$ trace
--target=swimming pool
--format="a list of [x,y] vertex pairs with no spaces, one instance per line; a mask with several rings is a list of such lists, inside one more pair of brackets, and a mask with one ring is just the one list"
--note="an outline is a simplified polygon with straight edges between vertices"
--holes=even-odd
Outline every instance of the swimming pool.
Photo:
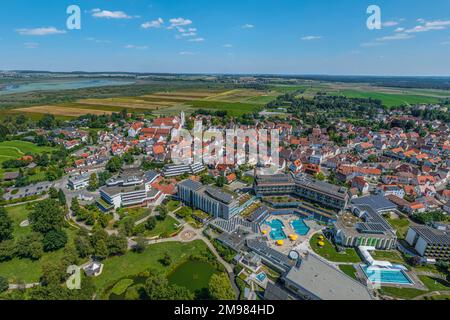
[[271,227],[270,237],[274,240],[282,240],[287,239],[287,237],[283,230],[284,226],[283,222],[277,219],[273,219],[275,220],[267,221],[264,223]]
[[264,272],[260,272],[262,273],[259,273],[256,277],[257,280],[261,282],[263,282],[267,277],[267,276]]
[[303,236],[307,235],[310,229],[306,224],[305,224],[303,219],[299,219],[299,220],[292,221],[291,224],[292,228],[296,231],[296,233],[302,236]]
[[374,268],[367,266],[362,266],[362,269],[370,282],[374,283],[385,284],[413,284],[413,282],[406,274],[403,270],[399,269],[392,269]]

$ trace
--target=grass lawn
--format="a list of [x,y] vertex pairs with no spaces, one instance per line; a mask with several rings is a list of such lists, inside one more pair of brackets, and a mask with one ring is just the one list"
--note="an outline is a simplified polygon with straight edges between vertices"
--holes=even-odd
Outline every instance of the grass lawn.
[[387,220],[391,226],[397,230],[397,235],[400,239],[404,239],[408,230],[410,225],[410,221],[407,218],[403,217],[402,218],[394,219],[387,219]]
[[25,220],[28,219],[28,214],[30,213],[31,209],[29,204],[21,204],[23,205],[19,205],[6,208],[7,212],[9,216],[13,221],[14,229],[14,238],[24,235],[32,231],[30,226],[26,227],[20,227],[20,223]]
[[430,291],[450,291],[450,283],[442,279],[430,277],[431,276],[419,276],[420,280],[427,286]]
[[202,241],[198,240],[190,243],[168,242],[151,245],[142,253],[128,252],[126,255],[109,258],[104,261],[104,269],[100,276],[93,279],[98,291],[101,292],[114,284],[122,278],[130,278],[150,269],[166,274],[170,273],[170,268],[163,266],[159,261],[167,252],[170,256],[172,261],[172,265],[176,266],[186,261],[191,254],[201,255],[206,254],[209,250],[206,245]]
[[46,152],[52,152],[54,149],[50,147],[40,147],[34,144],[29,142],[13,140],[14,141],[5,141],[0,143],[0,163],[7,160],[12,160],[17,159],[21,157],[27,153],[38,153],[38,154]]
[[356,280],[356,271],[353,265],[339,265],[339,269],[346,274],[352,278]]
[[372,251],[371,254],[375,260],[383,260],[395,263],[405,264],[406,263],[399,252],[395,251]]
[[[64,248],[54,252],[48,253],[44,253],[40,260],[34,261],[27,259],[23,259],[15,258],[9,261],[0,263],[0,275],[4,276],[10,280],[10,282],[15,282],[19,280],[25,281],[27,283],[34,283],[39,281],[42,271],[42,266],[49,262],[56,262],[61,260],[63,256],[63,252]],[[69,243],[73,242],[76,231],[70,227],[64,229],[67,233]]]
[[174,211],[180,207],[180,201],[170,200],[167,204],[166,206],[169,212],[173,212]]
[[150,231],[146,231],[145,235],[149,237],[163,236],[164,234],[169,235],[173,234],[174,233],[179,229],[178,226],[179,225],[178,221],[173,218],[169,216],[168,215],[164,221],[158,221],[155,228],[154,229]]
[[412,288],[407,288],[387,287],[381,287],[380,292],[381,294],[396,298],[403,299],[408,299],[406,300],[412,299],[420,295],[427,293],[427,291],[420,290]]
[[328,260],[334,262],[350,262],[354,263],[361,262],[361,260],[358,255],[354,249],[350,248],[345,249],[345,251],[341,252],[337,252],[334,246],[326,239],[324,241],[326,246],[322,247],[318,246],[319,238],[320,234],[316,234],[310,239],[310,244],[314,252]]

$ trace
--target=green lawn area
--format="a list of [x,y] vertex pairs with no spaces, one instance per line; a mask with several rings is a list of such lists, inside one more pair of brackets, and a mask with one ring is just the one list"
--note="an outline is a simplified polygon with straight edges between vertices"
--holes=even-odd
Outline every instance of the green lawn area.
[[383,260],[395,263],[405,264],[406,263],[399,252],[395,251],[372,251],[371,254],[375,260]]
[[122,278],[130,278],[150,269],[166,274],[170,273],[171,269],[164,266],[158,261],[167,253],[171,256],[172,265],[176,266],[186,261],[191,254],[199,255],[203,255],[207,253],[209,249],[202,241],[198,240],[190,243],[168,242],[151,245],[142,253],[128,252],[126,255],[109,258],[104,261],[104,266],[103,273],[98,277],[93,279],[99,293],[108,287],[113,285]]
[[26,227],[20,227],[20,223],[25,220],[28,219],[28,215],[30,212],[30,205],[28,204],[22,204],[24,205],[19,205],[6,208],[8,214],[13,221],[14,229],[14,238],[24,235],[32,231],[30,226]]
[[248,113],[252,113],[258,110],[261,106],[257,104],[247,103],[234,102],[212,101],[194,100],[196,101],[188,101],[184,103],[188,105],[195,109],[202,109],[222,111],[227,111],[229,115],[234,116],[239,116]]
[[170,235],[176,232],[179,228],[178,229],[179,224],[177,220],[169,216],[168,215],[164,221],[158,221],[156,225],[155,229],[154,229],[150,231],[146,231],[145,235],[149,237],[154,237],[159,236]]
[[402,299],[408,299],[406,300],[412,299],[420,295],[427,293],[427,291],[420,290],[412,288],[407,288],[387,287],[381,287],[380,292],[383,295],[391,296],[392,297]]
[[170,200],[167,204],[166,206],[168,211],[171,212],[172,212],[180,207],[180,201]]
[[402,217],[403,218],[393,219],[387,219],[387,220],[391,226],[397,230],[397,235],[400,239],[404,239],[409,228],[410,224],[410,222],[408,218]]
[[450,283],[442,279],[430,277],[431,276],[419,276],[420,280],[427,286],[430,291],[450,291]]
[[338,93],[350,98],[369,98],[378,99],[382,101],[384,105],[388,107],[401,106],[399,105],[408,104],[435,103],[439,102],[439,98],[421,95],[407,94],[392,94],[386,93],[365,91],[351,90],[343,90]]
[[356,274],[355,276],[356,271],[353,265],[339,265],[339,269],[346,274],[352,278],[356,280]]
[[324,241],[326,246],[322,247],[318,246],[319,238],[320,234],[316,234],[310,239],[310,244],[314,252],[328,260],[334,262],[350,262],[354,263],[361,262],[361,260],[356,252],[353,248],[348,248],[344,250],[346,251],[341,252],[337,252],[334,246],[326,239]]
[[12,160],[17,159],[21,157],[27,153],[42,153],[46,152],[51,153],[54,149],[50,147],[40,147],[34,144],[29,142],[13,140],[14,141],[5,141],[0,143],[0,163],[7,160]]
[[[49,262],[56,262],[62,259],[64,253],[63,252],[64,248],[54,252],[48,253],[44,253],[40,260],[34,261],[27,259],[23,259],[15,258],[12,260],[0,263],[0,275],[5,277],[9,279],[10,281],[15,282],[19,280],[25,281],[27,283],[31,283],[38,282],[41,275],[42,270],[42,266]],[[76,230],[69,228],[65,228],[66,233],[67,232],[69,243],[73,242],[75,236]]]

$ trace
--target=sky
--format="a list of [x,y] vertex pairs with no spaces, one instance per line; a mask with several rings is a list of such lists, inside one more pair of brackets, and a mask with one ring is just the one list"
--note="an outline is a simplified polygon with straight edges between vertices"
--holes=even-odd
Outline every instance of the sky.
[[[114,71],[176,73],[283,74],[376,75],[413,76],[450,76],[450,0],[442,0],[224,0],[16,0],[0,2],[0,70],[97,71]],[[81,30],[69,30],[66,22],[70,15],[65,12],[69,5],[77,5],[80,9]],[[366,9],[371,5],[377,5],[381,11],[381,29],[370,30],[366,23],[370,15]]]

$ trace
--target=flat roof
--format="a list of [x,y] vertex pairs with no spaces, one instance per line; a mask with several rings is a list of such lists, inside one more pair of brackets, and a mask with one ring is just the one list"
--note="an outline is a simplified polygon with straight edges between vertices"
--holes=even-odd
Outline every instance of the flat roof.
[[450,245],[450,232],[442,230],[435,229],[429,226],[415,225],[416,226],[411,226],[411,230],[412,229],[421,237],[428,243],[433,244]]
[[291,268],[285,277],[288,280],[323,300],[372,300],[373,298],[367,288],[362,284],[336,269],[313,254],[309,253],[301,260],[300,266]]
[[360,206],[364,206],[369,207],[373,210],[377,212],[392,210],[396,210],[397,206],[382,195],[369,195],[371,196],[362,197],[354,199],[351,201],[353,205]]

